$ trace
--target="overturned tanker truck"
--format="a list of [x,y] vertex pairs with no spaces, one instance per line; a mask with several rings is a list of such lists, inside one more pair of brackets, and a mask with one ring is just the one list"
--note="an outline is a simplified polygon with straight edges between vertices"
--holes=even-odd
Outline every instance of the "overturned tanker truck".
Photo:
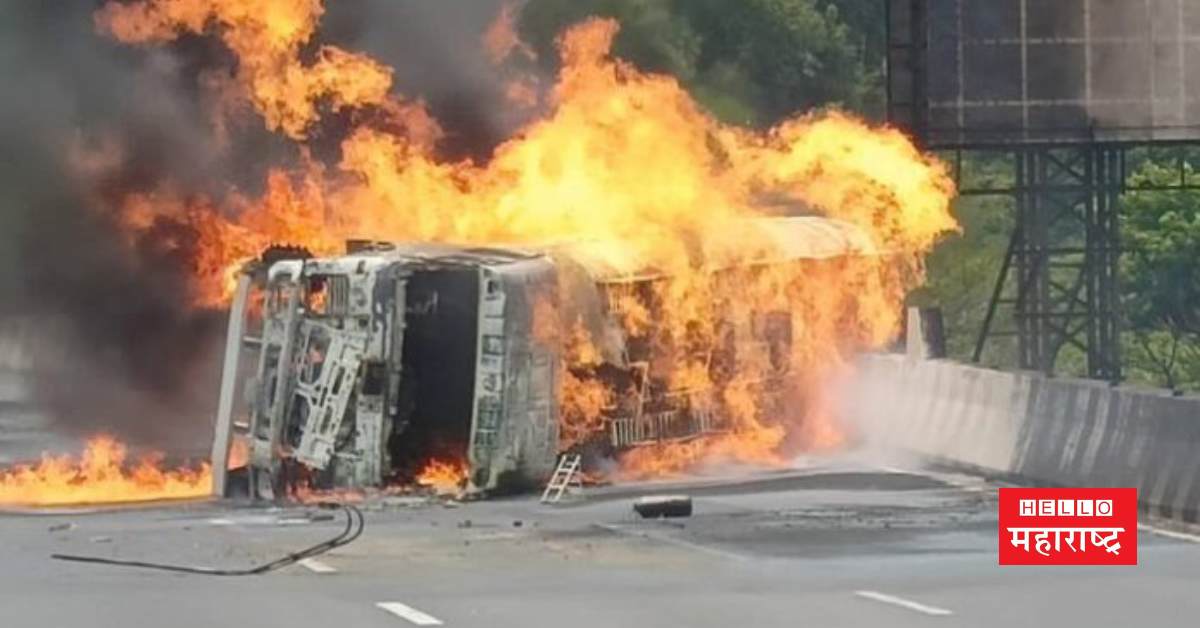
[[[708,390],[675,389],[658,375],[655,343],[638,342],[620,312],[630,297],[642,298],[653,311],[650,286],[671,278],[633,265],[613,266],[595,242],[488,248],[434,244],[397,244],[356,241],[347,243],[346,255],[316,259],[300,251],[277,251],[246,267],[239,277],[230,317],[213,449],[214,493],[268,499],[284,497],[300,483],[316,489],[381,487],[414,476],[418,465],[435,458],[459,460],[466,468],[466,492],[477,494],[524,489],[546,481],[565,446],[609,453],[665,440],[695,438],[725,432],[731,426]],[[805,216],[754,220],[778,249],[757,264],[818,264],[849,257],[877,254],[869,237],[850,223]],[[585,439],[562,440],[560,386],[564,376],[602,378],[616,392]],[[758,324],[718,347],[708,347],[707,363],[735,363],[743,348],[791,337],[789,312],[760,312]],[[565,333],[545,333],[547,311],[560,329],[582,329],[598,357],[586,371],[564,373]],[[789,357],[771,355],[770,377],[787,377]],[[244,466],[228,472],[231,444],[244,454]]]

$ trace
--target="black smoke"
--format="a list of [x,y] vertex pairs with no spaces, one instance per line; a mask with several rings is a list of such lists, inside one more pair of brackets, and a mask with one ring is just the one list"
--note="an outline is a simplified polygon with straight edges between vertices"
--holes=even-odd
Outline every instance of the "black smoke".
[[487,160],[496,145],[509,137],[533,112],[510,106],[505,100],[504,87],[512,77],[501,68],[495,67],[483,52],[481,45],[482,34],[497,17],[505,4],[519,5],[512,0],[467,0],[452,2],[431,2],[419,0],[344,0],[327,4],[323,33],[327,41],[353,50],[362,51],[394,68],[398,93],[422,99],[446,132],[439,149],[443,157],[450,159],[469,157],[479,161]]
[[[73,437],[109,431],[136,445],[190,452],[205,451],[214,409],[225,314],[189,306],[187,252],[198,236],[183,224],[160,223],[131,243],[115,223],[113,208],[129,193],[154,191],[167,184],[180,195],[211,199],[216,208],[232,189],[251,196],[259,193],[268,168],[296,163],[299,147],[269,131],[249,108],[240,117],[224,119],[228,133],[215,133],[212,82],[232,78],[236,62],[215,37],[188,36],[164,46],[131,48],[96,33],[92,14],[103,2],[49,2],[22,0],[0,4],[0,321],[14,316],[44,323],[44,334],[62,350],[36,355],[38,400],[58,431]],[[485,59],[479,36],[499,12],[503,0],[441,3],[418,0],[343,0],[328,3],[321,40],[369,54],[395,68],[398,92],[426,103],[445,131],[444,157],[484,159],[531,113],[512,110],[502,98],[506,76]],[[331,128],[321,128],[314,154],[335,164],[340,130],[335,116]]]
[[[57,430],[71,436],[109,431],[135,443],[185,449],[205,432],[207,408],[190,393],[209,386],[211,377],[198,368],[221,329],[220,313],[197,311],[190,307],[180,261],[155,254],[152,247],[126,247],[104,203],[119,201],[119,193],[150,189],[166,179],[198,194],[230,169],[212,139],[184,58],[169,51],[147,54],[123,49],[95,35],[89,3],[7,2],[0,6],[0,78],[4,85],[0,113],[0,316],[38,321],[36,347],[56,346],[58,350],[35,354],[37,399]],[[86,152],[106,145],[116,161],[90,175],[79,164]]]

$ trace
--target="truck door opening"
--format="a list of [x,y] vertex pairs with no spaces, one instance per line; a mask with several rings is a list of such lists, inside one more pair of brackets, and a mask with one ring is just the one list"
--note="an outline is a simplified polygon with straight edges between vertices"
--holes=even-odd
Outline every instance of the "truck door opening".
[[479,305],[479,272],[477,268],[451,266],[416,270],[407,280],[402,359],[403,372],[395,427],[388,445],[394,471],[399,478],[412,478],[429,459],[466,461],[471,428],[476,370]]

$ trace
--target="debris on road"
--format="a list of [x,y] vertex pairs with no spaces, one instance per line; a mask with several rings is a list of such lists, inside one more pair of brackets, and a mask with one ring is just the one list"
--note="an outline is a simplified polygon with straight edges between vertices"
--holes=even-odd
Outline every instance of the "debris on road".
[[638,498],[634,503],[633,508],[635,512],[643,518],[691,517],[693,511],[692,500],[690,496],[684,495],[665,495],[663,496],[649,496]]
[[380,503],[383,507],[392,508],[412,508],[428,506],[430,503],[430,498],[422,496],[402,496],[400,497],[387,497],[382,499]]

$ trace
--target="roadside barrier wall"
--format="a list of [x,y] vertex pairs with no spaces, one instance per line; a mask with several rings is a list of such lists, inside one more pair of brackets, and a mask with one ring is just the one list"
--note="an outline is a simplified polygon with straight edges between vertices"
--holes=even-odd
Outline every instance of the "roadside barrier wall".
[[1200,509],[1200,396],[1174,396],[1165,391],[1111,385],[1096,381],[1046,377],[1037,373],[995,371],[942,360],[919,360],[900,355],[870,355],[862,360],[860,370],[847,396],[848,409],[867,442],[1036,483],[1067,486],[1137,487],[1143,507],[1155,515],[1195,523]]

